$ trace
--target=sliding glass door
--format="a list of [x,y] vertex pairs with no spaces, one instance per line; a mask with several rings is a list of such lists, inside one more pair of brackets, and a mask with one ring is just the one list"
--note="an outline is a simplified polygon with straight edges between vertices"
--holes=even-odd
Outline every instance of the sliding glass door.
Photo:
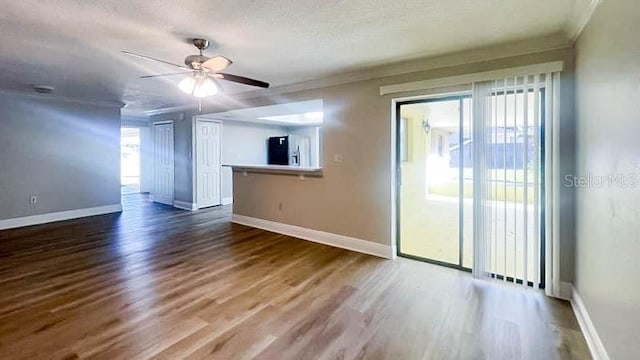
[[[417,100],[396,103],[398,184],[397,191],[397,223],[398,255],[465,270],[474,269],[475,241],[486,243],[481,266],[489,276],[514,282],[544,285],[544,223],[543,219],[544,207],[544,88],[535,86],[533,77],[529,83],[519,79],[490,84],[484,104],[480,104],[470,95]],[[488,116],[483,116],[479,136],[478,125],[472,122],[473,106],[486,106]],[[474,215],[482,214],[482,234],[474,232]]]
[[472,230],[472,191],[470,99],[467,95],[434,99],[403,102],[397,104],[399,172],[400,185],[398,191],[399,227],[398,225],[399,255],[459,268],[471,268],[473,259]]

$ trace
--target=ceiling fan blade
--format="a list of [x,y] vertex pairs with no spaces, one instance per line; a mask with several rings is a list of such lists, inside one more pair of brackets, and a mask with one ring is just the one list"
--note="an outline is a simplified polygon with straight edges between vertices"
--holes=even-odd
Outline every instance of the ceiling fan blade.
[[225,80],[239,83],[254,86],[265,88],[269,88],[269,83],[236,75],[225,73],[218,73],[215,75],[220,75],[221,78]]
[[141,79],[151,78],[167,76],[182,75],[191,73],[191,71],[187,71],[189,72],[170,73],[166,74],[160,74],[150,75],[140,76]]
[[158,62],[177,67],[186,70],[191,70],[187,68],[187,67],[170,62],[158,59],[144,55],[139,54],[126,51],[120,51],[123,53],[132,56],[144,59]]
[[215,56],[202,63],[202,67],[210,70],[214,72],[218,72],[223,70],[234,62],[225,57],[221,56]]

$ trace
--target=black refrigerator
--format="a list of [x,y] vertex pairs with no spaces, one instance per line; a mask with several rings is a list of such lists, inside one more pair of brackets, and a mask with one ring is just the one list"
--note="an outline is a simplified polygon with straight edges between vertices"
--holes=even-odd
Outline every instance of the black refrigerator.
[[277,137],[268,137],[268,165],[289,165],[289,136],[281,136]]

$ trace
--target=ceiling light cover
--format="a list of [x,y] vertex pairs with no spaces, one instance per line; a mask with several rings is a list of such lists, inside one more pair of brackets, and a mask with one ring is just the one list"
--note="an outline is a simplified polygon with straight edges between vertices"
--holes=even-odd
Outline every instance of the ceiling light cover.
[[220,91],[220,87],[216,81],[205,75],[196,74],[195,76],[185,78],[179,83],[178,87],[184,92],[195,96],[200,98],[215,95]]
[[193,93],[195,82],[194,78],[190,76],[186,78],[181,81],[180,82],[178,86],[183,92],[191,94]]

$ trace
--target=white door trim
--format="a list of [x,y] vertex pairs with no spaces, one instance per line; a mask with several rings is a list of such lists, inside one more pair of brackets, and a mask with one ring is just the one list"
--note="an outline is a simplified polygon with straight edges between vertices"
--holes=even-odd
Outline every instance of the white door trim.
[[[219,164],[222,165],[221,157],[223,130],[222,122],[218,120],[196,116],[192,117],[192,154],[191,158],[192,162],[192,202],[194,211],[199,209],[200,205],[198,204],[197,191],[198,188],[197,177],[197,121],[216,123],[220,125],[219,139],[218,146]],[[222,183],[221,168],[219,174],[219,190],[221,201],[222,199]]]
[[[163,203],[172,206],[175,198],[175,125],[173,120],[166,120],[162,121],[153,122],[152,127],[153,149],[153,186],[152,188],[153,192],[150,198],[154,201]],[[158,201],[158,197],[156,193],[157,186],[156,181],[157,181],[156,174],[156,132],[156,125],[171,125],[172,129],[172,134],[174,138],[172,142],[173,144],[173,150],[172,157],[173,161],[172,165],[173,179],[174,184],[172,184],[172,197],[171,201],[164,202]]]

